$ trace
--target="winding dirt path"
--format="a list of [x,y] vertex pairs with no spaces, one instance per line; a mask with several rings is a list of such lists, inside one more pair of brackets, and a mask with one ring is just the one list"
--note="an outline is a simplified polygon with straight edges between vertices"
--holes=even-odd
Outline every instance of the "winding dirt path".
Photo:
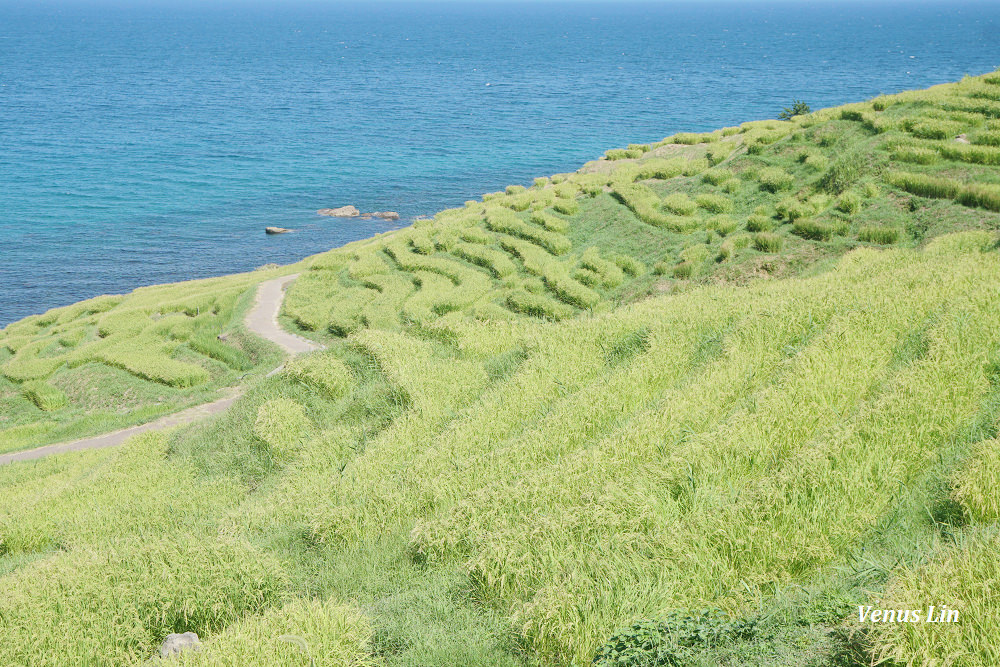
[[[229,408],[243,393],[242,387],[231,387],[222,398],[167,415],[151,422],[109,433],[68,442],[48,445],[32,449],[0,455],[0,465],[37,459],[59,453],[105,448],[120,445],[131,437],[144,432],[161,430],[190,423],[208,416],[218,414]],[[281,328],[277,321],[287,287],[297,278],[298,273],[263,282],[258,287],[255,304],[244,320],[249,330],[261,337],[275,343],[291,356],[320,349],[320,345],[290,333]],[[283,365],[270,372],[268,376],[274,375],[282,369]]]

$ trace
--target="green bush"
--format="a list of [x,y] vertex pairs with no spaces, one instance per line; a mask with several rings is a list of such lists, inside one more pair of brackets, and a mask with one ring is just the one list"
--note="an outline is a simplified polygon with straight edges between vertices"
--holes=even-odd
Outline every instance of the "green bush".
[[703,143],[709,143],[718,141],[718,136],[713,133],[678,133],[666,139],[675,144],[691,145]]
[[782,246],[782,239],[780,235],[770,232],[761,232],[753,235],[753,246],[759,251],[769,253],[776,253],[780,251]]
[[900,235],[898,229],[890,227],[864,226],[859,231],[859,240],[866,242],[887,245],[893,244],[897,242]]
[[761,189],[769,192],[776,193],[782,190],[786,190],[791,189],[794,184],[794,177],[782,169],[777,167],[767,167],[758,172],[757,179],[760,185]]
[[712,213],[726,213],[731,212],[733,208],[733,204],[732,200],[725,196],[708,193],[704,193],[697,196],[696,199],[698,206]]
[[42,381],[32,381],[22,385],[22,392],[25,397],[37,406],[40,410],[48,412],[54,411],[68,406],[68,400],[64,392],[57,388]]
[[619,149],[613,149],[606,151],[605,156],[606,160],[612,160],[633,159],[641,157],[645,151],[634,149],[635,150]]
[[593,667],[680,667],[688,665],[707,664],[706,651],[716,648],[730,646],[737,642],[751,640],[758,636],[756,621],[735,620],[720,610],[706,609],[690,613],[673,611],[662,621],[640,620],[628,627],[618,631],[602,646],[598,649],[592,661]]

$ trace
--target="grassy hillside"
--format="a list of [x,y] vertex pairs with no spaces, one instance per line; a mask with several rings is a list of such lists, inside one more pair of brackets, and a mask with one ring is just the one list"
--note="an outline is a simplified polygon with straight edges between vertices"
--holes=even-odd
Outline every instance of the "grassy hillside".
[[[316,256],[287,294],[285,324],[328,345],[271,377],[250,376],[246,395],[217,419],[135,439],[121,448],[61,456],[0,469],[0,664],[143,664],[169,632],[196,631],[205,648],[175,661],[185,665],[789,665],[944,664],[988,666],[1000,661],[997,549],[1000,400],[1000,254],[1000,73],[779,121],[766,121],[615,150],[577,171],[495,193],[407,228]],[[0,387],[15,423],[0,434],[57,433],[51,422],[85,420],[102,408],[78,402],[60,379],[82,369],[116,369],[155,388],[174,387],[187,400],[274,360],[245,336],[226,351],[198,347],[235,323],[252,286],[272,274],[260,272],[209,283],[189,283],[71,307],[17,323],[0,332]],[[933,605],[960,609],[957,624],[859,623],[858,605],[907,610]]]
[[248,334],[241,321],[252,302],[257,283],[290,271],[286,268],[198,281],[143,288],[123,296],[102,296],[15,322],[0,332],[0,453],[114,430],[213,399],[220,388],[233,385],[260,368],[276,365],[280,356],[270,345]]

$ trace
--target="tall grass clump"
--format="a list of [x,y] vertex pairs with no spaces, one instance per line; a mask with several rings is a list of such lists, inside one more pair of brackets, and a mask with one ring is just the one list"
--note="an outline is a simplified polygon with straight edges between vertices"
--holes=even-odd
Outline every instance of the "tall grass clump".
[[672,193],[662,199],[662,207],[666,210],[676,215],[687,216],[693,215],[697,209],[697,205],[686,193]]
[[691,229],[695,222],[683,216],[670,215],[660,211],[661,201],[654,191],[643,185],[637,184],[616,184],[613,188],[613,195],[628,207],[642,221],[653,226],[665,228],[674,231],[686,231]]
[[862,198],[856,191],[847,191],[838,198],[836,205],[836,209],[848,215],[853,215],[860,211],[862,206]]
[[860,241],[885,245],[890,245],[896,243],[900,236],[898,228],[875,226],[863,226],[859,231],[858,236]]
[[[539,245],[555,255],[563,255],[571,249],[572,244],[568,238],[560,233],[549,231],[527,223],[510,211],[501,209],[488,211],[485,218],[487,227],[492,231],[503,233],[523,239]],[[532,216],[532,220],[540,219],[544,225],[546,219],[555,217],[540,212]]]
[[771,217],[764,215],[755,214],[748,217],[746,224],[746,229],[751,232],[765,232],[773,230],[776,225],[776,221]]
[[507,255],[495,249],[474,244],[458,243],[451,249],[451,253],[471,263],[484,268],[493,273],[496,277],[501,279],[516,273],[516,267]]
[[32,381],[22,385],[22,391],[23,395],[42,411],[51,412],[65,407],[69,404],[66,394],[61,390],[43,381]]
[[928,165],[936,162],[940,159],[940,155],[938,151],[924,146],[910,146],[904,145],[896,148],[890,153],[893,160],[907,163]]
[[770,232],[761,232],[753,235],[753,244],[756,249],[761,252],[772,253],[776,253],[780,251],[782,246],[782,239],[780,235]]
[[909,131],[915,136],[925,139],[937,139],[937,140],[953,138],[962,132],[965,127],[963,123],[934,119],[929,119],[911,125]]
[[512,311],[536,317],[557,321],[571,317],[574,311],[570,306],[551,299],[543,295],[531,293],[523,290],[519,290],[509,294],[506,300],[507,307]]
[[733,208],[733,204],[732,200],[725,196],[708,193],[697,195],[696,200],[698,206],[712,213],[726,213],[731,212]]
[[807,239],[819,241],[828,241],[835,235],[836,229],[832,224],[825,222],[809,218],[794,220],[792,227],[792,233]]
[[45,664],[57,665],[80,664],[107,665],[141,664],[154,655],[159,644],[170,633],[192,631],[204,637],[218,632],[245,616],[261,612],[279,604],[288,584],[279,562],[240,541],[222,541],[210,535],[198,536],[172,534],[109,542],[93,548],[84,548],[31,563],[0,580],[0,623],[6,640],[0,644],[0,663],[8,665]]
[[353,374],[344,362],[331,352],[324,351],[298,357],[290,361],[285,368],[285,374],[298,380],[321,392],[327,399],[336,400],[345,395],[356,386],[357,381]]
[[958,161],[975,164],[995,166],[1000,165],[1000,147],[973,145],[955,144],[942,144],[938,146],[938,152],[948,160]]
[[727,169],[722,169],[714,168],[704,172],[702,175],[702,180],[707,183],[718,186],[724,182],[729,180],[734,177],[733,172]]
[[778,167],[766,167],[758,172],[757,179],[762,190],[774,193],[784,190],[791,189],[794,184],[794,177],[789,173]]

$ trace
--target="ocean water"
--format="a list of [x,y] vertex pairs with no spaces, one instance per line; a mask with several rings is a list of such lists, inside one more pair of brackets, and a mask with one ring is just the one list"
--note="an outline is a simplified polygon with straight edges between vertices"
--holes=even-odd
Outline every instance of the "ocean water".
[[[0,327],[27,315],[103,293],[118,293],[143,285],[247,270],[269,262],[285,263],[385,230],[513,183],[527,183],[535,176],[576,169],[608,148],[771,117],[798,98],[818,108],[983,73],[1000,67],[1000,2],[629,2],[269,3],[152,6],[148,3],[31,3],[0,0]],[[316,216],[316,209],[351,203],[365,210],[398,210],[405,218],[399,223],[348,221]],[[266,238],[266,225],[294,228],[294,234]]]

